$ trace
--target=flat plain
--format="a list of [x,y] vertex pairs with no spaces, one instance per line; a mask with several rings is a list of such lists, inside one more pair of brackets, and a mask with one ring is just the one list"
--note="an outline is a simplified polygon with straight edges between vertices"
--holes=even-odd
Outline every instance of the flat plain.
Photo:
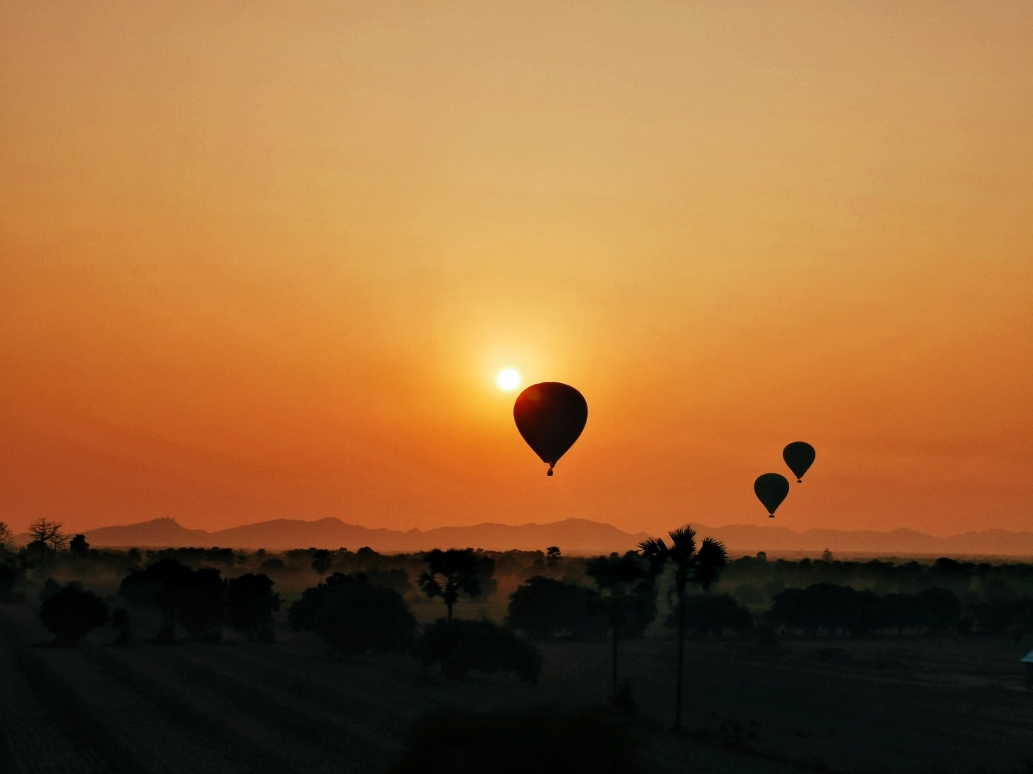
[[[423,714],[452,708],[513,711],[547,706],[563,710],[605,705],[609,686],[608,643],[551,642],[540,644],[546,663],[539,683],[531,686],[504,675],[473,674],[463,682],[451,682],[404,656],[371,656],[345,660],[329,658],[318,639],[279,626],[275,644],[232,639],[216,644],[189,642],[163,647],[146,643],[147,611],[133,611],[141,631],[131,647],[112,647],[110,630],[99,629],[77,648],[52,648],[30,604],[0,604],[0,771],[28,774],[62,774],[66,772],[269,773],[379,772],[401,752],[406,731]],[[670,732],[673,706],[674,641],[662,636],[621,643],[620,674],[628,679],[639,710],[632,723],[649,770],[659,772],[1033,772],[1033,691],[1026,690],[1019,658],[1031,645],[1010,638],[954,637],[940,638],[784,638],[780,650],[737,638],[688,641],[684,733]]]

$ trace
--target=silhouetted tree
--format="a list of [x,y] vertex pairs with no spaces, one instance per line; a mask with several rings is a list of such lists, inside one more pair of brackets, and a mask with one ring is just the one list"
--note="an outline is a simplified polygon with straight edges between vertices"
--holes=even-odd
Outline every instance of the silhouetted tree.
[[[686,629],[697,632],[700,636],[721,636],[726,629],[730,629],[742,636],[753,628],[753,619],[748,609],[741,605],[731,594],[686,594],[684,602],[684,625]],[[678,629],[678,614],[675,608],[665,622],[667,627]]]
[[81,557],[87,555],[89,551],[89,545],[84,535],[80,534],[76,534],[72,539],[69,545],[69,550],[71,554]]
[[615,702],[618,696],[618,643],[622,632],[628,636],[640,634],[656,616],[656,589],[649,563],[633,550],[621,556],[615,553],[605,557],[598,557],[589,561],[586,567],[586,574],[594,580],[602,593],[602,605],[608,620],[612,643],[612,697]]
[[173,590],[174,602],[177,620],[192,638],[211,642],[221,639],[219,628],[225,617],[225,584],[218,569],[203,567],[190,573],[185,579],[184,583]]
[[685,598],[687,585],[694,582],[706,592],[716,580],[727,561],[724,546],[711,538],[705,538],[697,550],[694,531],[689,526],[669,533],[671,544],[667,545],[662,538],[650,539],[639,544],[643,554],[649,562],[654,575],[661,574],[668,564],[674,566],[674,589],[677,601],[677,648],[675,728],[681,729],[683,672],[684,668],[684,634],[686,614]]
[[39,615],[42,624],[55,635],[55,644],[66,646],[74,645],[93,629],[107,623],[109,619],[108,607],[102,599],[92,592],[82,589],[80,584],[72,582],[52,594],[41,604]]
[[111,623],[118,633],[114,644],[118,646],[128,646],[131,640],[131,635],[130,618],[128,612],[125,608],[120,607],[111,612]]
[[453,608],[461,593],[472,599],[488,595],[493,589],[494,560],[489,556],[477,553],[472,549],[450,549],[446,551],[435,549],[424,555],[428,570],[420,575],[418,582],[420,589],[430,598],[441,597],[446,605],[447,611],[447,622],[451,623],[453,616]]
[[286,570],[286,565],[283,560],[277,557],[273,557],[263,561],[259,568],[263,573],[280,572]]
[[886,595],[882,600],[885,620],[888,625],[897,629],[899,637],[903,637],[904,629],[924,627],[927,619],[926,607],[921,597],[915,594],[898,593]]
[[449,711],[424,717],[408,732],[405,749],[399,760],[387,769],[387,774],[524,774],[537,771],[603,774],[644,774],[645,770],[638,759],[635,740],[624,725],[597,711],[587,711],[572,715],[539,710],[521,714]]
[[11,551],[13,547],[13,533],[7,523],[0,521],[0,552],[4,552]]
[[821,628],[830,634],[843,629],[853,631],[857,629],[860,614],[856,590],[830,583],[811,584],[805,589],[787,589],[775,595],[768,616],[774,624],[803,630],[807,634],[813,634]]
[[326,642],[331,652],[346,654],[358,654],[370,651],[387,651],[402,652],[414,646],[418,624],[401,595],[389,588],[371,585],[363,572],[352,575],[334,573],[324,582],[303,592],[302,597],[292,605],[288,615],[292,627],[297,630],[312,630]]
[[20,578],[20,574],[19,569],[12,565],[5,563],[0,563],[0,602],[7,602],[13,600],[13,591],[15,586]]
[[332,554],[329,550],[323,549],[319,549],[314,552],[311,567],[318,575],[323,576],[328,572],[331,567],[332,561]]
[[50,563],[56,555],[68,542],[68,536],[60,531],[62,524],[41,517],[30,525],[29,532],[31,539],[27,548],[30,555],[38,561],[41,571],[45,573]]
[[956,627],[961,617],[962,611],[962,605],[959,599],[952,591],[941,588],[930,588],[918,593],[925,606],[926,624],[932,632],[938,634]]
[[216,628],[223,618],[225,588],[218,569],[204,568],[194,571],[174,559],[164,558],[142,570],[135,571],[123,579],[119,593],[122,598],[133,603],[154,605],[161,609],[163,624],[158,634],[158,642],[165,644],[174,641],[174,627],[177,622],[192,636],[199,639],[215,639],[218,633]]
[[463,680],[468,670],[472,669],[490,674],[500,670],[509,672],[532,683],[536,682],[541,669],[542,659],[537,649],[530,643],[519,639],[511,632],[488,620],[455,620],[450,623],[445,619],[440,619],[426,628],[417,648],[420,659],[425,666],[440,663],[443,674],[450,679]]
[[572,638],[603,637],[607,634],[608,622],[602,607],[599,593],[587,588],[541,576],[533,576],[511,594],[506,621],[507,626],[522,631],[531,638],[549,638],[560,632],[569,632]]
[[272,590],[274,583],[267,575],[249,573],[226,581],[226,623],[234,629],[248,634],[249,639],[271,640],[273,635],[273,614],[280,609],[281,603],[279,595]]

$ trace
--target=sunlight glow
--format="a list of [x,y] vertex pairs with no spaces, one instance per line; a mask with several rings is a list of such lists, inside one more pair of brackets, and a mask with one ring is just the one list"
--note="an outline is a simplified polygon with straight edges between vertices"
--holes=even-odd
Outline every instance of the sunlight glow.
[[515,390],[519,385],[521,381],[521,376],[514,368],[507,368],[499,373],[496,381],[498,386],[501,390],[509,392]]

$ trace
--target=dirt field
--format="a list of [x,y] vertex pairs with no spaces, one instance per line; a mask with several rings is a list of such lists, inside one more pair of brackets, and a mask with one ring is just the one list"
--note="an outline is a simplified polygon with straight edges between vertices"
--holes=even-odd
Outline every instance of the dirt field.
[[[38,646],[49,638],[29,605],[0,604],[0,771],[48,774],[88,772],[300,772],[378,772],[399,753],[406,728],[420,715],[451,706],[476,710],[530,708],[546,705],[569,709],[604,703],[608,686],[608,645],[559,643],[544,645],[545,669],[539,685],[529,686],[503,676],[475,676],[463,683],[447,682],[404,657],[368,657],[349,662],[328,660],[319,641],[280,629],[275,645],[232,640],[216,645],[189,643],[166,648],[140,643],[121,649],[106,644],[114,635],[105,629],[74,650]],[[762,651],[753,643],[734,640],[689,642],[686,735],[667,732],[672,716],[673,641],[659,638],[623,644],[621,674],[629,678],[640,710],[637,726],[650,769],[659,772],[1028,772],[1033,771],[1033,692],[1024,689],[1020,658],[1033,644],[1009,639],[786,639],[782,655]],[[147,620],[138,616],[141,635]]]

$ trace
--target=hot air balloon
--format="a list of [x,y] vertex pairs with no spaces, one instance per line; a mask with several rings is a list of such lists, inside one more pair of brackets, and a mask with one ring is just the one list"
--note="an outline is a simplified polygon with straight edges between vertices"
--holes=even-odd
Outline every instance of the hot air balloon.
[[754,490],[756,495],[768,511],[770,517],[774,518],[774,513],[786,497],[790,489],[789,481],[782,475],[775,473],[767,473],[758,477],[754,484]]
[[813,463],[816,455],[815,450],[810,444],[800,441],[791,443],[785,447],[783,454],[783,458],[787,465],[796,476],[798,484],[802,481],[802,477]]
[[579,437],[587,422],[588,410],[587,402],[578,390],[568,385],[556,382],[544,382],[530,386],[521,392],[514,405],[514,418],[520,434],[536,454],[549,465],[548,476],[553,476],[553,467]]

